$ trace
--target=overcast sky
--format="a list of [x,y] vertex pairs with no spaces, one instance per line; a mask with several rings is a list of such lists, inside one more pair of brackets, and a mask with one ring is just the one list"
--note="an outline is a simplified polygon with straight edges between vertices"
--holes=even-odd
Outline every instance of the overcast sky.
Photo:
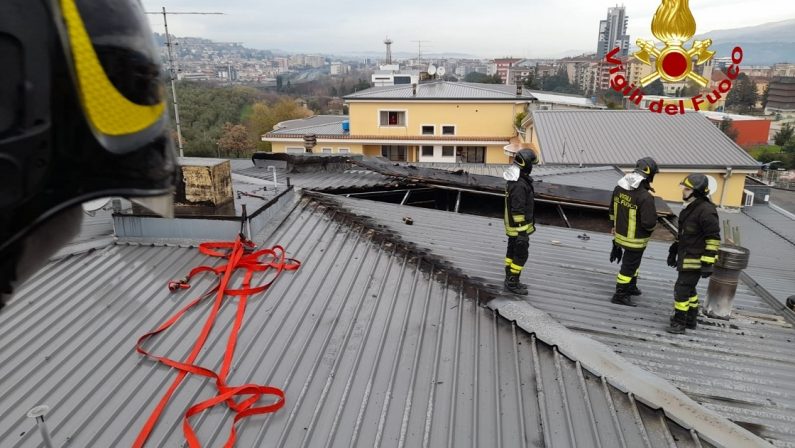
[[[226,13],[221,16],[174,15],[169,17],[170,32],[178,36],[204,37],[218,41],[239,41],[249,47],[261,49],[279,49],[291,52],[347,53],[361,51],[381,51],[386,34],[394,40],[393,52],[417,52],[416,40],[431,41],[423,45],[423,53],[465,53],[485,57],[513,56],[520,57],[556,57],[573,50],[595,52],[599,21],[605,18],[608,7],[615,3],[587,0],[552,1],[548,0],[412,0],[394,1],[360,0],[291,0],[278,2],[247,0],[142,0],[147,11],[160,11],[164,5],[169,11],[216,11]],[[697,32],[748,26],[795,18],[795,0],[691,0],[690,5],[697,22]],[[625,4],[629,18],[629,33],[633,42],[638,38],[651,38],[650,22],[660,0],[626,0]],[[153,30],[163,33],[162,16],[151,16]]]

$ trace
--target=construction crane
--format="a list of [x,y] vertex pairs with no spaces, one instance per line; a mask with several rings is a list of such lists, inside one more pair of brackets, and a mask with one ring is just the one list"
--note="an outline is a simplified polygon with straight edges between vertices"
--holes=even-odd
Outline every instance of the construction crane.
[[179,152],[179,157],[184,157],[183,142],[180,123],[178,105],[177,95],[175,87],[176,73],[172,45],[167,23],[167,15],[222,15],[225,13],[219,12],[167,12],[166,8],[162,7],[162,12],[146,12],[146,14],[162,14],[163,16],[166,39],[167,52],[169,60],[169,74],[172,91],[173,106],[177,133]]

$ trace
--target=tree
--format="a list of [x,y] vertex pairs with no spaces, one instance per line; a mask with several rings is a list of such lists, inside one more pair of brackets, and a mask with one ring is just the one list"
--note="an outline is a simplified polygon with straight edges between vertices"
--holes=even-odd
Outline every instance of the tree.
[[524,80],[523,85],[524,87],[531,90],[541,90],[541,86],[538,79],[537,80],[534,74],[531,74]]
[[732,121],[730,117],[726,117],[719,123],[719,129],[725,134],[732,140],[736,142],[738,135],[738,131],[732,125]]
[[664,95],[664,86],[661,81],[658,79],[653,82],[644,88],[644,93],[647,95]]
[[[218,148],[217,143],[222,133],[225,122],[236,123],[244,122],[242,118],[247,108],[256,101],[262,101],[268,98],[267,94],[250,87],[228,86],[219,86],[207,83],[181,81],[176,84],[179,101],[179,109],[184,149],[187,156],[212,156],[217,154]],[[171,129],[176,129],[172,114],[171,116]],[[168,95],[172,94],[169,88]]]
[[769,93],[769,84],[767,84],[764,89],[761,100],[761,104],[763,109],[765,109],[767,105],[768,101]]
[[774,143],[779,146],[783,147],[787,143],[792,140],[795,133],[795,128],[789,123],[785,123],[781,128],[774,136]]
[[239,158],[245,155],[249,155],[253,146],[249,138],[249,133],[246,127],[240,124],[234,125],[228,122],[223,125],[222,134],[217,143],[219,152],[219,157],[224,157]]
[[277,91],[281,91],[283,87],[283,78],[281,75],[277,75],[276,79],[277,83]]
[[499,84],[503,84],[502,80],[498,74],[490,76],[482,73],[476,72],[471,72],[465,76],[464,81],[469,82],[476,83]]
[[687,81],[685,87],[682,88],[680,94],[683,97],[690,98],[696,95],[698,95],[701,89],[698,85],[691,81]]
[[623,109],[623,98],[622,94],[611,89],[599,91],[597,96],[599,97],[601,102],[609,109]]
[[726,107],[732,109],[742,111],[749,111],[755,108],[758,100],[758,96],[756,83],[745,74],[741,73],[737,78],[733,87],[727,96]]
[[259,150],[266,151],[270,151],[270,143],[261,141],[262,135],[273,130],[274,126],[283,121],[311,116],[312,112],[297,105],[295,101],[289,98],[282,98],[271,104],[264,102],[258,102],[253,105],[246,121],[247,127],[250,133],[249,136],[252,141],[256,142],[254,146]]

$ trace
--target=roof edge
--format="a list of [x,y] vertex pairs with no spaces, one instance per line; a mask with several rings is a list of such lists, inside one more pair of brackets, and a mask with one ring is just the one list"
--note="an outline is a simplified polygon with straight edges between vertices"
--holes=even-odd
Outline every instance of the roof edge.
[[603,377],[611,384],[628,393],[650,407],[663,410],[666,416],[685,428],[694,430],[702,437],[714,445],[725,447],[741,446],[746,447],[771,447],[769,443],[737,424],[696,402],[690,398],[664,378],[645,370],[619,355],[606,345],[593,339],[576,333],[554,319],[548,314],[523,301],[499,297],[487,302],[488,307],[545,343],[557,347],[560,352],[571,359],[577,361],[590,372]]

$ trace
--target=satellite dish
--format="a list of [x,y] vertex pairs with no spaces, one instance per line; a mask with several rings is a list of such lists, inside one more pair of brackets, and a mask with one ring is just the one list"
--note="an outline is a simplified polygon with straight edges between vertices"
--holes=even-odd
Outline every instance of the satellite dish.
[[717,181],[714,177],[710,175],[706,175],[708,181],[709,195],[710,196],[714,195],[714,194],[717,190],[718,185]]
[[439,67],[436,72],[437,72],[437,75],[441,77],[442,75],[443,77],[446,72],[445,67]]
[[103,208],[112,200],[109,196],[104,198],[100,198],[82,203],[83,212],[93,217],[97,211]]
[[428,72],[429,75],[435,75],[437,71],[437,67],[432,64],[428,67],[427,73]]

